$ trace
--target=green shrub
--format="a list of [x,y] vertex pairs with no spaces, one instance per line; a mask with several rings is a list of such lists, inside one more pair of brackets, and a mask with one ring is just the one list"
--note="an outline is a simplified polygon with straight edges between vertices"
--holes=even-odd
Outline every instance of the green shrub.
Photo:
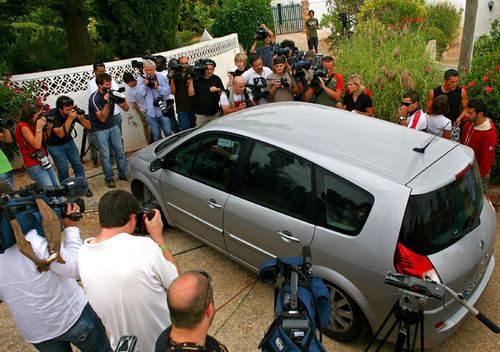
[[1,59],[9,63],[10,72],[15,73],[23,73],[57,69],[67,67],[68,63],[66,33],[62,29],[49,26],[43,26],[32,23],[13,23],[10,27],[14,38],[13,41],[4,45],[4,50],[0,55]]
[[274,31],[274,22],[269,0],[224,0],[222,6],[216,19],[212,26],[212,31],[215,36],[219,37],[233,33],[237,33],[240,44],[246,49],[249,49],[254,39],[254,35],[256,30],[260,24],[266,24],[267,27]]
[[433,27],[426,27],[423,31],[423,35],[426,41],[435,40],[436,40],[436,46],[437,58],[441,54],[446,50],[449,43],[450,38],[441,30],[439,28]]
[[354,34],[350,39],[342,41],[336,53],[335,60],[336,71],[343,75],[346,84],[349,75],[355,73],[360,74],[368,88],[372,91],[376,117],[386,120],[395,121],[400,107],[401,95],[408,89],[414,89],[421,95],[421,104],[425,104],[426,93],[441,82],[442,72],[438,72],[425,57],[426,39],[419,33],[405,34],[387,30],[385,26],[380,21],[373,19],[363,23],[359,23]]
[[194,31],[200,34],[206,29],[210,31],[215,18],[217,17],[218,7],[217,1],[213,1],[211,5],[207,1],[201,0],[193,0],[189,1],[180,1],[178,9],[178,31]]
[[456,35],[460,24],[461,15],[459,10],[452,4],[448,2],[437,2],[431,4],[427,7],[428,11],[427,22],[427,27],[435,27],[439,29],[449,38],[449,42],[447,43],[448,45]]
[[357,19],[358,23],[368,20],[373,17],[393,29],[399,30],[408,28],[409,29],[419,28],[420,24],[424,22],[427,16],[427,9],[425,5],[425,0],[372,0],[368,1],[365,1],[359,12]]
[[[500,131],[500,22],[497,20],[493,22],[489,37],[486,35],[481,36],[475,43],[472,61],[472,66],[465,76],[461,78],[462,87],[466,89],[469,99],[480,97],[486,102],[488,108],[487,115],[495,122],[497,133]],[[496,147],[495,163],[491,172],[491,177],[497,185],[500,181],[500,147]]]
[[189,45],[193,43],[194,42],[193,38],[197,36],[197,33],[195,31],[185,30],[186,31],[181,31],[177,32],[177,36],[180,42],[179,43],[178,47]]

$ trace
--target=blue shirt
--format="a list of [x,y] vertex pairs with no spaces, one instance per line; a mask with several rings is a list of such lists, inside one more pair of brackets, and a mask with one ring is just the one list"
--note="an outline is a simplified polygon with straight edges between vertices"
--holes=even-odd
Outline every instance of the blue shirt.
[[153,117],[162,117],[163,115],[159,107],[154,105],[154,100],[159,96],[166,100],[171,93],[170,86],[167,79],[163,75],[155,73],[158,84],[158,89],[153,89],[148,87],[144,85],[144,78],[140,76],[138,78],[137,90],[136,92],[137,96],[143,98],[145,103],[144,107],[147,115]]
[[100,121],[97,116],[96,113],[102,110],[106,103],[103,95],[97,90],[90,95],[89,102],[89,119],[91,122],[92,131],[99,130],[105,130],[111,128],[115,126],[115,122],[113,114],[114,110],[114,103],[112,102],[109,103],[109,110],[107,119],[103,122]]

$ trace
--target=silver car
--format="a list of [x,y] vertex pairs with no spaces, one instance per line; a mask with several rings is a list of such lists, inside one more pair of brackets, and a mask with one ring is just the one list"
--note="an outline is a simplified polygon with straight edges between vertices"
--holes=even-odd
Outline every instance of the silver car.
[[[356,339],[368,328],[375,332],[399,296],[398,289],[384,284],[384,275],[390,271],[421,277],[426,275],[462,293],[470,304],[475,304],[490,280],[495,263],[493,250],[496,221],[494,209],[484,196],[479,173],[472,150],[457,143],[387,122],[332,108],[304,103],[278,103],[255,107],[218,119],[199,129],[186,131],[150,145],[136,153],[130,160],[129,170],[133,194],[142,201],[154,200],[158,202],[169,224],[179,228],[254,271],[262,261],[271,257],[300,255],[302,246],[311,245],[314,273],[327,281],[332,297],[332,315],[327,334],[336,340],[349,341]],[[456,330],[467,314],[467,310],[447,295],[444,303],[432,298],[425,307],[426,348],[441,343]]]

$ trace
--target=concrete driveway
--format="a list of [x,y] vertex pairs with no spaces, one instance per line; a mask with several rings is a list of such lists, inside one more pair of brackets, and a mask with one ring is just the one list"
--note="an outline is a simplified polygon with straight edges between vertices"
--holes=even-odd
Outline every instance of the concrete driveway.
[[[208,271],[213,279],[216,305],[218,309],[210,333],[226,345],[230,351],[257,351],[257,346],[265,331],[273,319],[273,292],[271,287],[258,281],[256,275],[238,264],[182,232],[176,229],[170,228],[165,231],[165,239],[175,256],[181,270],[202,269]],[[470,316],[457,333],[452,336],[446,343],[432,350],[434,351],[500,351],[500,339],[474,318]],[[87,201],[87,213],[81,224],[82,237],[91,237],[98,233],[99,227],[96,209],[99,197],[107,191],[100,168],[93,168],[86,173],[95,196]],[[15,351],[36,351],[31,345],[25,342],[16,329],[12,318],[5,304],[0,304],[0,352]],[[500,323],[500,297],[497,293],[500,289],[500,274],[497,268],[485,293],[476,307],[499,325]],[[363,351],[368,342],[369,338],[350,344],[341,344],[324,336],[324,343],[328,351]],[[25,175],[17,175],[15,179],[16,189],[30,182]],[[120,180],[116,185],[127,190],[128,184]],[[393,351],[393,346],[385,346],[381,351]],[[496,253],[500,251],[500,241],[496,241]],[[497,223],[500,223],[500,217],[497,213]],[[498,256],[495,263],[499,265]],[[497,225],[497,237],[499,232]]]

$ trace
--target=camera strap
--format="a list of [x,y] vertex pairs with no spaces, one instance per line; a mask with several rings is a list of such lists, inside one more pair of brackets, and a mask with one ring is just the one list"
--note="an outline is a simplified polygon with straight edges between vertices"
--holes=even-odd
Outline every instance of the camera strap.
[[[316,100],[324,91],[324,89],[321,87],[316,94]],[[328,85],[332,80],[334,76],[334,74],[332,74],[332,76],[328,78],[329,79],[325,82],[325,86],[329,86]]]

